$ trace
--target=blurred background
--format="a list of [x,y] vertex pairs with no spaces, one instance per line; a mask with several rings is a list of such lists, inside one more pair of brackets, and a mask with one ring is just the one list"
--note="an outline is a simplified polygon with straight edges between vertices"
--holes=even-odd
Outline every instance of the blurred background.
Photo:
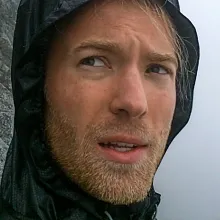
[[[220,220],[220,214],[219,210],[220,202],[220,115],[220,69],[217,68],[220,61],[220,4],[220,0],[180,0],[181,11],[193,22],[197,29],[200,41],[201,51],[201,58],[197,82],[195,89],[194,105],[191,119],[189,123],[173,142],[168,151],[155,177],[155,187],[158,192],[162,194],[162,201],[159,207],[158,220]],[[12,134],[13,106],[12,102],[10,79],[10,63],[11,57],[13,32],[15,23],[16,11],[19,1],[17,0],[0,0],[0,177],[1,175],[7,150]]]
[[191,20],[196,27],[199,36],[201,51],[201,58],[197,81],[195,89],[193,113],[189,123],[177,137],[171,145],[156,175],[155,182],[155,189],[162,194],[162,201],[159,209],[158,220],[220,220],[220,125],[220,70],[218,64],[220,64],[220,0],[180,0],[181,11]]

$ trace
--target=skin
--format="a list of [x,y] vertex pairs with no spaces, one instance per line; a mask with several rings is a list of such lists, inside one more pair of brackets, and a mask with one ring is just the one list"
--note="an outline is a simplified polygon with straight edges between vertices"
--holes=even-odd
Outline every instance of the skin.
[[[94,11],[94,5],[87,6],[82,13],[77,14],[61,35],[57,36],[53,43],[48,57],[45,89],[46,103],[46,133],[52,154],[68,177],[85,191],[98,199],[115,204],[128,204],[143,200],[147,195],[150,188],[159,162],[163,154],[169,133],[175,107],[176,99],[175,81],[177,68],[173,44],[166,36],[167,30],[163,21],[150,11],[146,13],[137,6],[129,1],[122,5],[116,0],[105,4],[96,6]],[[112,135],[134,136],[147,145],[137,162],[129,164],[117,163],[104,157],[97,146],[100,141]]]

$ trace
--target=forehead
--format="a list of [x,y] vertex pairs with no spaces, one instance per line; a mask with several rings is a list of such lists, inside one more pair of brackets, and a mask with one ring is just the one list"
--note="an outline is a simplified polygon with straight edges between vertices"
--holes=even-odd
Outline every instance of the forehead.
[[141,7],[131,1],[118,1],[105,1],[101,4],[97,4],[96,1],[85,6],[75,15],[70,18],[68,27],[65,30],[65,37],[68,42],[74,44],[84,40],[86,41],[98,38],[99,40],[106,39],[104,40],[114,41],[117,43],[122,44],[128,41],[132,37],[134,38],[150,49],[151,49],[163,52],[173,52],[174,48],[170,39],[167,24],[165,21],[149,8],[143,6]]

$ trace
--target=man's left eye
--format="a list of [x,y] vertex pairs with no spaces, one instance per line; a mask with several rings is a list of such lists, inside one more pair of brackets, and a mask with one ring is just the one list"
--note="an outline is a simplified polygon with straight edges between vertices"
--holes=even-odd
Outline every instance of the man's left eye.
[[81,62],[80,64],[83,65],[97,67],[104,67],[105,65],[104,61],[102,61],[102,59],[98,57],[86,57],[88,58],[84,58]]
[[163,75],[169,74],[169,71],[167,70],[168,69],[162,66],[157,64],[152,64],[154,65],[149,66],[146,71],[146,73],[155,73]]

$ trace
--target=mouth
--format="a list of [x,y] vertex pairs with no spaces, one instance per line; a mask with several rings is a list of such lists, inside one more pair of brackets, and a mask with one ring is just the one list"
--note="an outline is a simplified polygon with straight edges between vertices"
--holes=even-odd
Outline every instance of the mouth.
[[126,141],[124,137],[124,141],[114,140],[113,141],[107,140],[98,143],[98,147],[100,151],[102,156],[107,160],[123,164],[131,164],[136,163],[141,160],[141,159],[145,154],[148,148],[146,144],[145,145],[142,141],[131,139],[126,139]]
[[133,150],[137,148],[139,146],[135,144],[126,143],[122,142],[106,142],[104,143],[99,143],[100,146],[104,148],[107,148],[112,149],[119,152],[128,152]]

